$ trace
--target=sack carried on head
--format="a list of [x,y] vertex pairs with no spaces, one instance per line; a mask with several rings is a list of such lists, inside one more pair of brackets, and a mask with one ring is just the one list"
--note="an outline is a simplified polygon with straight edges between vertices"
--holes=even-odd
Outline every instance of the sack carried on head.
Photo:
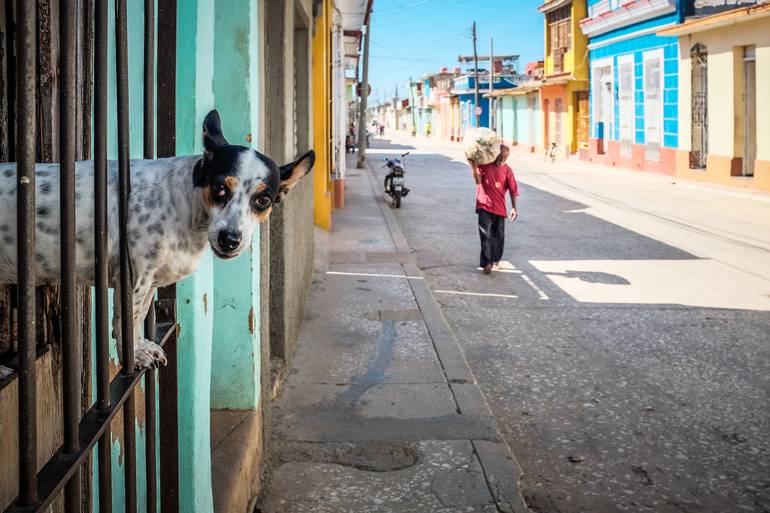
[[496,160],[501,150],[502,139],[496,132],[488,128],[480,127],[467,131],[463,140],[463,148],[466,157],[479,165],[488,164]]

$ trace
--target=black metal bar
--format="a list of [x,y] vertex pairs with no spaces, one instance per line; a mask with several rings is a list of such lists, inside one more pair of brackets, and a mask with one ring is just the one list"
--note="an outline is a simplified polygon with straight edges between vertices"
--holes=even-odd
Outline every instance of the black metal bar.
[[[110,348],[108,298],[108,231],[107,211],[108,205],[107,180],[107,113],[108,97],[107,93],[108,81],[108,0],[95,0],[94,11],[94,153],[95,256],[95,320],[97,396],[96,409],[103,411],[110,408],[110,372],[109,368]],[[107,424],[104,433],[99,440],[98,447],[99,509],[100,513],[112,513],[112,489],[111,426]]]
[[108,11],[107,0],[96,0],[95,12],[94,115],[94,177],[95,199],[95,258],[96,262],[95,283],[95,325],[97,371],[97,404],[100,409],[109,408],[109,348],[108,274],[107,174],[107,98],[108,70],[107,51]]
[[35,232],[35,166],[36,110],[36,25],[37,0],[17,0],[17,79],[18,109],[16,121],[17,147],[17,224],[18,332],[20,361],[19,378],[19,504],[32,505],[37,501],[36,392],[36,364]]
[[177,0],[158,0],[157,63],[157,155],[161,157],[169,157],[176,154],[176,50]]
[[[112,513],[112,458],[111,435],[111,427],[108,423],[98,441],[98,495],[99,513]],[[99,409],[98,411],[108,411]]]
[[[161,496],[161,513],[179,513],[179,456],[178,433],[178,377],[177,354],[177,331],[170,334],[167,344],[164,348],[168,362],[166,367],[159,377],[159,400],[163,407],[160,412],[160,480],[163,484],[163,492]],[[157,316],[159,321],[169,321],[175,324],[176,314],[175,302],[176,298],[176,286],[172,285],[158,289],[158,295]]]
[[[168,362],[166,367],[159,375],[159,402],[164,406],[159,413],[160,478],[163,492],[160,496],[160,509],[162,513],[179,513],[179,457],[178,434],[178,379],[176,333],[169,340],[165,349]],[[176,154],[176,64],[177,0],[158,0],[157,28],[157,154],[162,157],[169,157]],[[159,301],[157,310],[159,320],[175,320],[175,286],[169,286],[158,290]]]
[[[157,369],[148,369],[145,374],[145,411],[146,419],[145,424],[146,428],[145,445],[147,513],[156,513],[158,509],[157,504],[158,491],[157,484],[157,401],[156,397],[157,383]],[[145,318],[144,329],[149,339],[156,330],[154,301],[153,301]]]
[[[65,342],[62,346],[63,362],[63,454],[75,454],[79,448],[79,433],[81,380],[80,363],[81,355],[79,329],[77,318],[76,266],[75,185],[76,121],[76,88],[77,14],[75,0],[62,0],[59,5],[60,29],[60,104],[59,127],[60,149],[60,250],[61,263],[60,276],[60,291],[62,338]],[[74,471],[65,488],[65,512],[76,513],[81,510],[81,470],[79,466]]]
[[143,120],[143,150],[145,159],[155,159],[155,88],[154,84],[155,78],[155,0],[144,0],[144,7],[144,104],[143,109],[144,113]]
[[[130,262],[127,224],[128,220],[128,202],[130,191],[130,145],[129,122],[128,58],[127,11],[126,0],[115,0],[116,30],[116,63],[118,119],[119,212],[120,285],[121,333],[123,351],[122,374],[131,377],[135,372],[134,368],[133,297],[133,283]],[[135,399],[132,393],[125,403],[123,409],[125,489],[125,513],[137,513]]]
[[118,138],[119,200],[120,291],[121,313],[121,333],[123,352],[122,372],[126,375],[134,374],[133,289],[130,262],[127,224],[128,218],[128,202],[130,191],[130,153],[128,67],[127,22],[126,0],[116,0],[116,54],[118,120],[117,124]]
[[[144,75],[143,114],[143,155],[145,159],[153,159],[155,155],[155,89],[154,85],[155,77],[155,0],[144,0]],[[147,513],[157,513],[157,486],[157,414],[156,394],[157,372],[154,368],[145,372],[145,422],[146,430],[145,445]],[[145,333],[148,337],[155,332],[155,311],[153,298],[145,319]]]
[[145,387],[146,437],[145,453],[146,463],[147,513],[157,513],[158,509],[158,497],[157,478],[158,474],[157,463],[157,402],[156,398],[157,382],[157,369],[149,369],[145,374]]
[[[37,489],[36,501],[22,506],[18,499],[5,513],[45,513],[53,501],[62,490],[67,482],[81,465],[99,440],[109,437],[109,427],[114,418],[133,396],[133,392],[143,376],[141,371],[129,376],[119,374],[110,384],[109,394],[111,406],[106,409],[100,409],[96,404],[84,415],[79,424],[79,450],[72,454],[65,454],[61,449],[54,454],[37,475],[36,479]],[[158,326],[156,340],[160,339],[160,345],[166,347],[176,336],[178,327],[174,324],[165,323]],[[110,458],[111,452],[105,452]]]

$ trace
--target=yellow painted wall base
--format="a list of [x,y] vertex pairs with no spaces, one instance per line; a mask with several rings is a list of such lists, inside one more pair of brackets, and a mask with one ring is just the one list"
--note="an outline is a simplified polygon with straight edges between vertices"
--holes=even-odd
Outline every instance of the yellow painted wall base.
[[689,152],[684,150],[676,150],[676,176],[686,179],[703,182],[753,189],[770,192],[770,161],[755,160],[754,177],[733,176],[735,164],[733,158],[714,155],[709,155],[706,169],[689,169]]

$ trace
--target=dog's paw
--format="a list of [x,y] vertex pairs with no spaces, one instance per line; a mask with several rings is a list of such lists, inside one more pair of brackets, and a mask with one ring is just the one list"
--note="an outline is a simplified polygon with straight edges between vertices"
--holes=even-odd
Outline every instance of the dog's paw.
[[135,355],[134,365],[136,370],[141,370],[149,368],[157,368],[161,364],[165,366],[167,362],[166,356],[162,348],[157,343],[144,339],[136,342],[134,349],[134,357]]
[[13,375],[15,371],[12,369],[8,367],[0,365],[0,381],[4,380],[9,377]]

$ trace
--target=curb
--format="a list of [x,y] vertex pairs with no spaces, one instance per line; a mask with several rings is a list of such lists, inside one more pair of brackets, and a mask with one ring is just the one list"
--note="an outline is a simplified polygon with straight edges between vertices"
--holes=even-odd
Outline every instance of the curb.
[[[478,385],[461,347],[425,279],[408,280],[414,296],[422,315],[459,412],[465,414],[491,417],[492,424],[500,442],[481,440],[470,440],[484,473],[486,482],[498,510],[505,513],[533,513],[526,504],[520,486],[523,470],[505,441],[483,393]],[[366,161],[365,172],[372,190],[372,196],[384,217],[397,252],[411,254],[411,250],[394,214],[382,199],[385,193],[370,164]],[[406,275],[423,277],[422,272],[412,258],[402,264]]]

